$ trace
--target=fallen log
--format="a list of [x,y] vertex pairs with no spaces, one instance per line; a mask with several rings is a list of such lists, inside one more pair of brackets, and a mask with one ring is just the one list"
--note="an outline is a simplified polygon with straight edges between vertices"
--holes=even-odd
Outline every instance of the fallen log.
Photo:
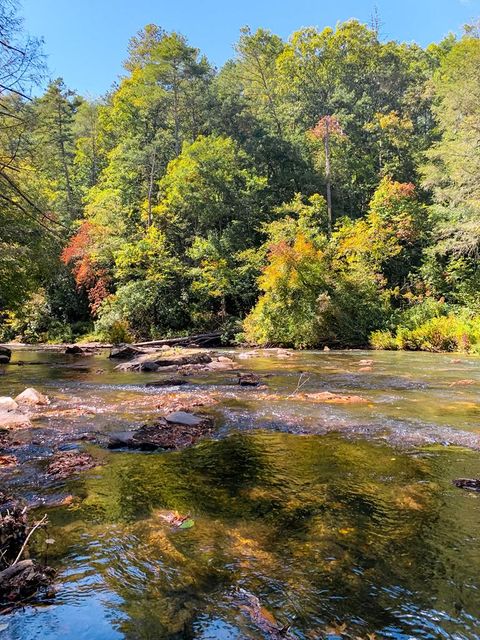
[[216,331],[214,332],[179,337],[136,343],[135,342],[132,346],[136,348],[148,347],[175,346],[212,346],[219,345],[221,341],[222,331]]

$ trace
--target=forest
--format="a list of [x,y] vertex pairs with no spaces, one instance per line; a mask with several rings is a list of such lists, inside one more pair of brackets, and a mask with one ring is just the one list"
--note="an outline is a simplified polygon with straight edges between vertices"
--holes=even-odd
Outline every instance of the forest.
[[365,24],[353,19],[332,27],[300,29],[285,40],[267,30],[242,28],[232,58],[218,70],[181,34],[150,24],[131,38],[123,74],[104,97],[93,100],[80,96],[60,78],[49,81],[41,42],[25,32],[16,4],[0,3],[0,341],[43,342],[101,341],[123,343],[219,329],[227,342],[302,348],[371,346],[379,349],[480,352],[480,74],[480,33],[476,25],[467,25],[462,36],[451,35],[427,47],[384,39],[380,23]]

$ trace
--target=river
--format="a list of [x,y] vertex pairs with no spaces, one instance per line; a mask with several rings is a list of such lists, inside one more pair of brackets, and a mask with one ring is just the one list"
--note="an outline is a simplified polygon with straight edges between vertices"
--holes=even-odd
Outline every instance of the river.
[[[189,376],[189,384],[175,389],[145,388],[145,383],[159,378],[159,374],[119,372],[103,353],[81,358],[52,351],[18,349],[0,379],[1,395],[14,395],[31,386],[48,395],[53,403],[37,415],[32,428],[18,431],[14,452],[20,463],[17,468],[0,470],[0,489],[40,506],[34,515],[49,514],[49,531],[37,537],[33,551],[57,569],[56,597],[18,609],[0,618],[0,640],[33,639],[137,640],[190,638],[230,640],[273,637],[239,594],[259,599],[264,616],[285,629],[278,636],[310,640],[317,638],[480,639],[480,494],[461,490],[451,483],[457,477],[480,477],[480,360],[474,357],[402,352],[344,352],[226,351],[243,369],[262,375],[262,388],[240,388],[234,370]],[[107,450],[102,444],[103,433],[139,426],[158,414],[164,403],[173,405],[184,400],[215,417],[215,435],[184,451],[143,453]],[[100,465],[67,481],[44,483],[46,461],[54,449],[87,449]],[[193,522],[187,529],[172,529],[162,516],[169,510],[188,515]],[[358,397],[347,403],[318,401],[313,394],[327,392]],[[48,496],[73,495],[63,507],[48,508]]]

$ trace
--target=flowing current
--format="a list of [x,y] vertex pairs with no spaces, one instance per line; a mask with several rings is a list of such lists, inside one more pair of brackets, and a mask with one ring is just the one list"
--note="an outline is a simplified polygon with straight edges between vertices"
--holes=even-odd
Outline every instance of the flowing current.
[[[480,639],[480,495],[457,488],[451,481],[459,477],[480,478],[480,360],[474,357],[394,352],[348,352],[224,351],[241,369],[261,375],[261,387],[240,388],[235,370],[191,375],[183,387],[147,388],[145,383],[162,378],[162,374],[119,372],[103,353],[89,357],[67,356],[56,351],[18,349],[0,377],[0,395],[13,396],[31,386],[49,396],[52,404],[37,413],[30,429],[18,429],[11,449],[20,465],[0,470],[0,489],[35,506],[33,518],[48,513],[49,529],[37,537],[32,552],[57,570],[54,597],[29,604],[0,618],[0,640],[71,639],[99,640],[292,638],[305,639],[441,638]],[[179,405],[214,417],[215,433],[192,448],[170,452],[109,451],[104,445],[109,432],[139,427],[162,413],[162,407]],[[78,449],[92,453],[99,465],[67,481],[46,482],[45,468],[52,451]],[[194,524],[184,529],[171,527],[163,516],[171,511],[188,517]],[[345,402],[325,401],[324,392],[351,399]]]

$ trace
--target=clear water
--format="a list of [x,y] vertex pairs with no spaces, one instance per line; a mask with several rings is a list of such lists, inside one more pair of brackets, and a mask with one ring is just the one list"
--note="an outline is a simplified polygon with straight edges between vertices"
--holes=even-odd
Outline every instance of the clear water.
[[[12,395],[30,385],[48,394],[54,402],[19,439],[25,443],[14,451],[23,464],[16,472],[0,471],[0,486],[31,501],[45,494],[71,493],[75,499],[71,505],[48,510],[50,529],[36,540],[36,553],[58,569],[56,598],[20,609],[0,619],[0,639],[84,639],[271,638],[235,594],[239,587],[256,596],[281,626],[289,626],[290,638],[399,638],[480,638],[480,495],[459,490],[451,482],[456,477],[480,477],[479,359],[443,355],[381,352],[265,353],[246,358],[233,354],[244,370],[265,374],[266,390],[239,388],[232,371],[190,378],[193,384],[174,390],[145,389],[144,382],[161,377],[157,374],[119,373],[103,355],[79,359],[55,353],[18,351],[14,359],[49,363],[44,365],[9,366],[0,380],[1,395]],[[44,486],[44,462],[54,447],[69,448],[79,434],[105,432],[143,423],[173,403],[193,401],[217,402],[200,410],[211,412],[218,424],[217,436],[183,452],[159,453],[111,452],[88,442],[80,443],[103,464],[66,483]],[[337,405],[312,402],[298,394],[319,391],[361,395],[367,403]],[[188,530],[173,530],[161,517],[165,509],[191,515],[196,524]],[[358,371],[364,358],[373,359],[372,371]],[[470,385],[453,384],[468,378]],[[56,543],[45,545],[46,536]]]

